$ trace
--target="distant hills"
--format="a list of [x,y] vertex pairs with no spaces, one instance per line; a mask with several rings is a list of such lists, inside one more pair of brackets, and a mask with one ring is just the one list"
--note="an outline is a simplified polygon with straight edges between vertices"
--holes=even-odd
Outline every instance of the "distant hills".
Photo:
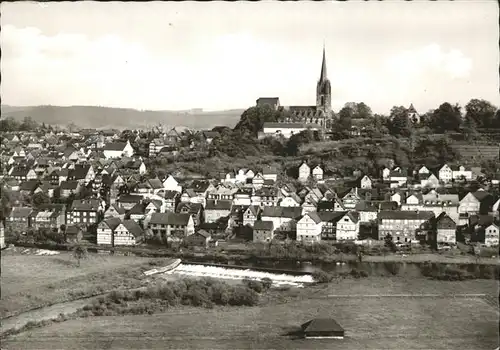
[[147,128],[161,124],[166,127],[172,127],[198,129],[210,129],[216,126],[223,126],[234,127],[239,120],[244,109],[205,112],[200,109],[195,109],[188,111],[144,111],[132,109],[89,106],[71,106],[67,107],[55,106],[33,106],[25,107],[1,105],[1,118],[10,117],[21,120],[28,116],[41,123],[64,126],[73,123],[80,127],[101,129],[108,128],[124,129],[139,128]]

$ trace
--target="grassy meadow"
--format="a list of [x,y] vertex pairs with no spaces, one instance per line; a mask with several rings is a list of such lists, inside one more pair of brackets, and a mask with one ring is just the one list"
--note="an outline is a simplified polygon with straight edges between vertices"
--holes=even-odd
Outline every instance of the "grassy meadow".
[[[325,298],[320,299],[305,299],[257,307],[201,309],[188,308],[172,310],[162,314],[113,317],[94,317],[91,321],[87,319],[72,320],[25,332],[2,341],[4,349],[92,349],[98,348],[115,349],[339,349],[353,350],[366,349],[437,349],[494,349],[498,344],[498,311],[480,298]],[[333,317],[346,329],[346,338],[342,340],[305,340],[293,335],[301,324],[315,317]]]
[[51,256],[24,255],[3,250],[1,258],[1,283],[0,318],[8,317],[35,308],[80,298],[104,292],[121,287],[135,287],[141,285],[142,271],[151,268],[148,263],[156,259],[146,258],[90,254],[88,259],[82,260],[80,268],[70,253],[63,253]]

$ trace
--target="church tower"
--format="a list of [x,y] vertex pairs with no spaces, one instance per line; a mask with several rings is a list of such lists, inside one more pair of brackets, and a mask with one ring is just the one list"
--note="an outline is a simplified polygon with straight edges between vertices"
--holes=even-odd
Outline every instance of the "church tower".
[[317,101],[316,106],[318,111],[322,111],[325,115],[325,116],[329,116],[331,113],[331,86],[327,76],[326,59],[325,50],[325,46],[323,49],[323,54],[320,78],[317,84]]

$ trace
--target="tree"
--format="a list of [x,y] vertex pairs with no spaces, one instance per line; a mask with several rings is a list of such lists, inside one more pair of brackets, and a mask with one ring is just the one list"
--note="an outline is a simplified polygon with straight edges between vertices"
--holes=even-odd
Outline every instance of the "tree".
[[430,122],[430,126],[435,132],[439,133],[443,133],[447,131],[460,131],[460,127],[462,122],[462,118],[460,108],[461,107],[457,104],[453,106],[450,103],[446,102],[441,104],[437,109],[433,111]]
[[46,194],[42,192],[37,192],[39,193],[35,193],[32,198],[32,203],[35,207],[40,208],[40,207],[45,205],[50,204],[50,199],[47,194]]
[[400,106],[395,106],[391,109],[390,116],[389,130],[392,135],[398,136],[409,137],[412,133],[412,125],[408,117],[408,111],[406,107]]
[[384,237],[384,246],[388,248],[393,252],[394,252],[397,250],[396,247],[395,243],[394,243],[392,235],[388,234]]
[[82,259],[86,259],[88,257],[88,253],[87,248],[79,244],[78,244],[73,247],[73,257],[77,260],[78,264],[78,267],[80,267],[80,262]]
[[349,133],[352,127],[352,120],[355,114],[355,111],[352,105],[347,104],[339,111],[338,116],[338,131],[344,135]]
[[480,128],[487,128],[494,127],[495,112],[498,109],[489,102],[485,100],[471,99],[465,106],[466,115],[465,116],[471,120]]
[[265,122],[277,122],[280,118],[280,113],[267,105],[259,106],[251,107],[244,111],[240,118],[240,120],[234,128],[233,130],[237,130],[242,132],[243,134],[248,133],[253,136],[256,137],[259,131],[261,131]]
[[38,125],[30,116],[26,116],[23,120],[22,124],[20,126],[20,130],[23,131],[32,131],[36,129]]
[[470,141],[474,140],[478,134],[476,121],[471,117],[466,115],[465,119],[464,120],[462,131],[464,134],[467,140]]

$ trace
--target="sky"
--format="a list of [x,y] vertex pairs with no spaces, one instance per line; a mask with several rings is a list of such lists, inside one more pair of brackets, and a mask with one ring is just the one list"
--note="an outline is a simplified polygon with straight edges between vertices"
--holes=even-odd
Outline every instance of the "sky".
[[498,5],[496,1],[465,0],[434,2],[425,1],[341,2],[186,2],[104,3],[94,2],[54,3],[18,2],[1,4],[1,95],[3,104],[22,106],[45,105],[88,105],[157,110],[181,110],[195,108],[218,110],[251,107],[259,97],[279,97],[282,105],[314,105],[316,86],[320,73],[323,44],[326,51],[328,77],[332,86],[332,107],[336,112],[347,102],[364,102],[376,113],[388,113],[392,106],[413,104],[419,112],[426,112],[444,102],[466,104],[471,98],[483,98],[500,107],[499,86],[499,52]]

